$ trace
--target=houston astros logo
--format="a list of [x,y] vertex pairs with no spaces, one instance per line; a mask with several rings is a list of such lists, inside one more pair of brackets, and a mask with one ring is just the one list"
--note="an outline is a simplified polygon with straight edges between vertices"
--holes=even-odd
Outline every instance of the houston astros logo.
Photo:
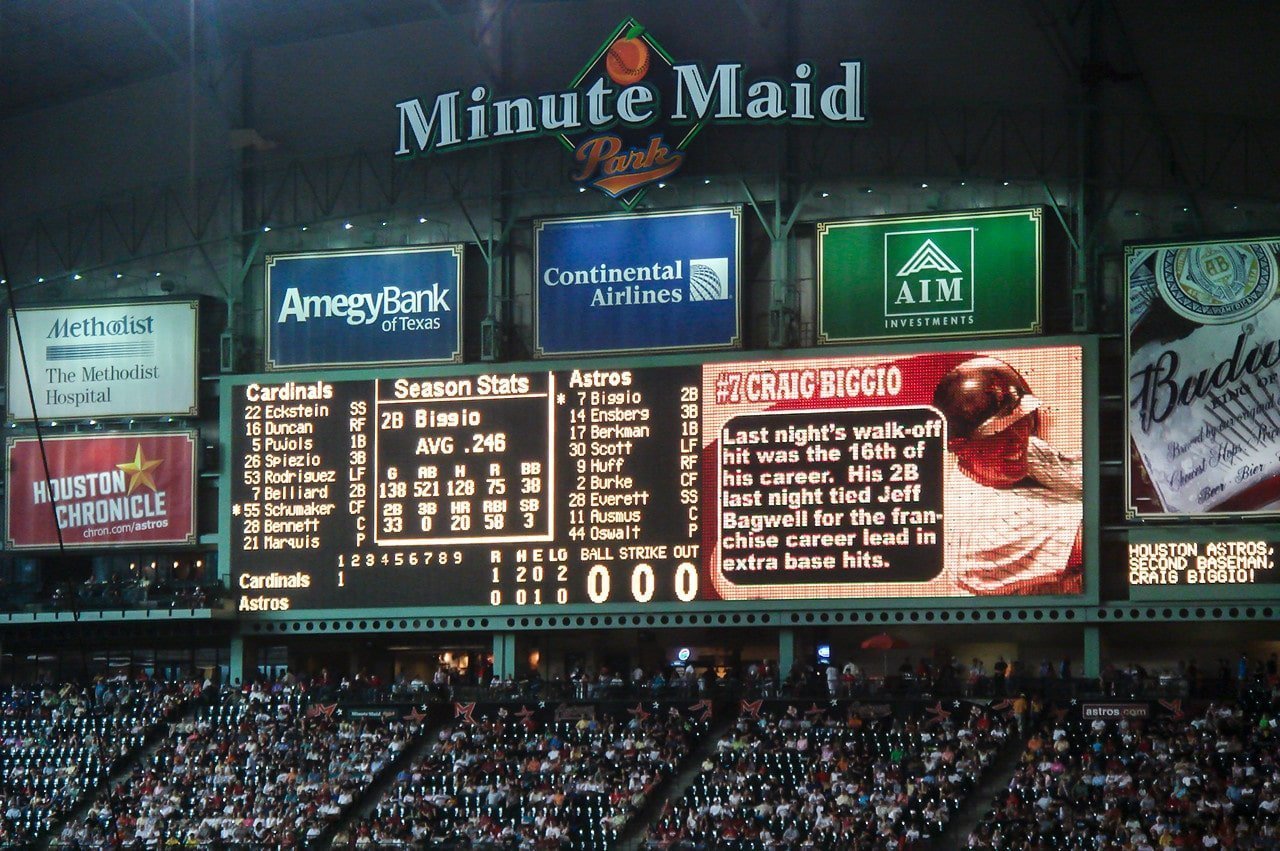
[[1220,324],[1236,322],[1257,312],[1270,303],[1276,291],[1277,281],[1275,262],[1261,243],[1221,243],[1210,245],[1193,245],[1161,250],[1157,264],[1156,285],[1165,302],[1179,315],[1199,323]]

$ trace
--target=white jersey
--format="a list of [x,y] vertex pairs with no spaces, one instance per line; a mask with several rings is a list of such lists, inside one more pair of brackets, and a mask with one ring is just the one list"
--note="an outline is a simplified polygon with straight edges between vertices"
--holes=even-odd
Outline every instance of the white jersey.
[[1044,583],[1063,578],[1083,520],[1081,459],[1067,457],[1039,438],[1031,437],[1028,450],[1029,477],[1012,488],[992,488],[973,481],[958,466],[954,454],[946,453],[946,554],[948,569],[962,588],[979,595],[1012,594],[1035,587],[1043,592]]

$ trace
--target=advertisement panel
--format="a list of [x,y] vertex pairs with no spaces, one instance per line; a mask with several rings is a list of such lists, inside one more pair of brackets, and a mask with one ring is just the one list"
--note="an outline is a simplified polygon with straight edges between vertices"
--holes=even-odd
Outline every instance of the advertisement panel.
[[242,612],[385,607],[475,607],[547,612],[566,607],[665,607],[747,601],[876,601],[1078,595],[1084,593],[1082,346],[1062,345],[882,355],[684,363],[473,367],[351,379],[320,372],[288,380],[276,375],[225,378],[223,430],[230,436],[223,521],[229,534],[231,575]]
[[9,312],[7,378],[9,420],[106,418],[133,416],[193,416],[197,411],[198,302],[192,301],[143,301],[92,305],[68,305],[18,309],[16,320],[20,325],[22,347],[20,351],[13,310]]
[[137,432],[50,437],[40,440],[24,437],[8,439],[7,461],[7,547],[11,549],[56,549],[60,543],[67,548],[95,548],[166,544],[194,544],[196,537],[195,520],[196,436],[191,431],[156,433]]
[[875,218],[818,223],[819,317],[819,342],[826,343],[896,339],[1039,333],[1042,327],[1043,209],[1037,208]]
[[537,324],[536,356],[609,353],[651,350],[726,348],[740,345],[739,288],[739,260],[741,240],[741,207],[539,221],[535,227]]
[[1126,470],[1129,516],[1156,518],[1270,515],[1280,511],[1280,350],[1280,302],[1276,298],[1280,240],[1247,240],[1131,246],[1126,249],[1128,309],[1126,343],[1129,369],[1127,387],[1130,458]]
[[291,369],[300,367],[445,362],[461,361],[461,298],[463,246],[445,245],[271,255],[266,262],[267,316],[267,369]]

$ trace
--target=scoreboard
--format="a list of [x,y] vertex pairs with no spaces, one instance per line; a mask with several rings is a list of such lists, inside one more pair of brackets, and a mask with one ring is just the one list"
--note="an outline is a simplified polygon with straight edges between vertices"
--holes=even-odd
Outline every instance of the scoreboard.
[[[527,612],[568,606],[644,608],[730,600],[836,600],[1080,593],[1082,349],[1078,345],[801,359],[665,361],[603,367],[510,365],[489,369],[439,368],[361,378],[342,373],[225,378],[223,424],[230,446],[223,525],[229,532],[228,564],[240,611],[267,612],[345,608],[485,608]],[[958,450],[955,424],[934,397],[944,376],[971,363],[1005,364],[1031,388],[1024,413],[987,412],[1029,425],[1019,447],[992,450],[1019,456],[1026,475],[999,490],[972,481]],[[1042,456],[1047,450],[1058,465],[1046,475]],[[985,551],[974,530],[991,538]]]

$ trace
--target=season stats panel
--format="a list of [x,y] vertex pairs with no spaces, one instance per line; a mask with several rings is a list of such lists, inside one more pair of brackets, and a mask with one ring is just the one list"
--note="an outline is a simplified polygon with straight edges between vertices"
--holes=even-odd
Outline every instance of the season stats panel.
[[700,370],[694,366],[641,370],[583,370],[339,381],[251,383],[233,388],[231,520],[234,577],[241,611],[265,611],[346,606],[547,606],[588,603],[694,600],[698,595],[700,558],[698,429]]

